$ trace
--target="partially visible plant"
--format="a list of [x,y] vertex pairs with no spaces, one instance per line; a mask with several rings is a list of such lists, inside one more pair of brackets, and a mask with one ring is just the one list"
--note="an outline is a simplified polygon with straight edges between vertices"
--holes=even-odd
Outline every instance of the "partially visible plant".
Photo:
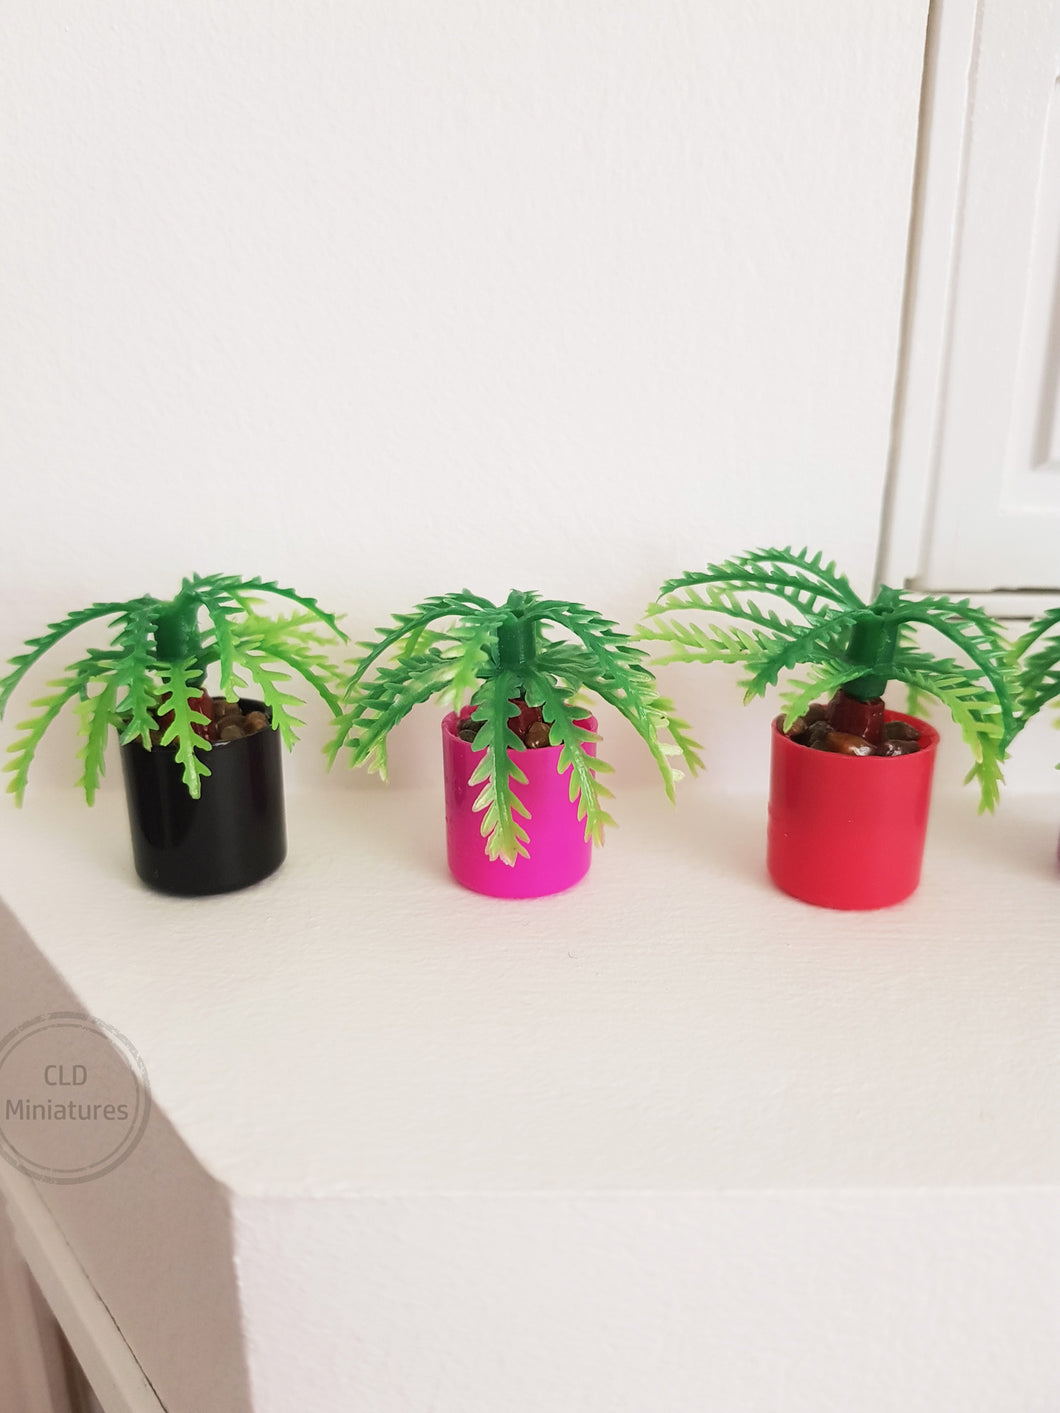
[[[1012,664],[1018,676],[1017,731],[1021,730],[1042,710],[1052,705],[1060,706],[1060,607],[1046,611],[1031,623],[1026,631],[1015,643],[1012,649]],[[1060,728],[1060,717],[1055,724]]]
[[[759,549],[666,581],[636,637],[671,647],[658,661],[720,662],[744,665],[745,702],[762,695],[788,670],[810,668],[810,676],[789,683],[782,695],[785,730],[822,694],[841,693],[856,703],[879,702],[891,681],[904,682],[912,694],[938,698],[959,726],[975,761],[967,778],[980,784],[980,810],[991,810],[998,801],[1002,762],[1017,727],[1010,648],[998,622],[965,599],[911,594],[884,586],[871,602],[862,601],[843,574],[820,554],[786,547]],[[917,627],[928,628],[960,649],[966,664],[919,648],[913,637]],[[666,616],[686,609],[722,619],[705,625]]]
[[[612,768],[581,748],[596,735],[578,724],[585,711],[572,699],[582,691],[593,693],[619,711],[642,737],[657,765],[669,798],[678,775],[670,759],[679,753],[693,773],[701,763],[685,723],[675,715],[672,703],[660,696],[642,650],[611,621],[578,603],[541,598],[537,593],[512,591],[502,605],[466,591],[430,598],[408,613],[395,615],[393,628],[382,628],[355,661],[345,694],[349,704],[327,749],[332,762],[345,744],[352,751],[351,765],[365,764],[386,779],[388,733],[417,705],[435,697],[457,708],[468,698],[479,726],[473,747],[482,754],[468,783],[481,786],[473,807],[483,813],[482,832],[488,857],[512,864],[527,854],[528,833],[515,815],[529,816],[516,791],[528,778],[509,752],[526,748],[512,727],[520,700],[539,711],[550,729],[550,743],[561,747],[556,769],[570,772],[570,799],[578,801],[578,819],[584,819],[586,839],[602,842],[605,825],[614,823],[601,802],[612,794],[596,777]],[[545,635],[546,624],[560,630],[562,638]]]
[[[272,581],[218,574],[185,578],[177,595],[166,602],[148,595],[122,602],[103,602],[72,612],[26,643],[26,651],[11,660],[12,670],[0,682],[0,718],[16,688],[34,665],[67,635],[95,620],[109,619],[110,640],[106,646],[91,648],[48,685],[55,690],[31,703],[39,711],[16,727],[23,736],[7,748],[14,757],[3,768],[13,776],[7,787],[21,805],[34,753],[46,731],[68,702],[76,701],[84,740],[78,755],[83,764],[79,785],[92,805],[103,773],[110,726],[118,728],[122,745],[139,738],[145,748],[174,746],[184,783],[193,799],[199,797],[202,779],[211,773],[203,758],[212,747],[205,734],[210,719],[203,709],[206,671],[216,663],[222,695],[246,689],[243,673],[253,680],[287,748],[293,746],[300,721],[291,711],[302,700],[287,690],[292,670],[300,675],[336,713],[341,708],[333,691],[334,669],[322,651],[325,642],[315,632],[323,624],[334,637],[347,642],[334,617],[314,601]],[[271,618],[258,614],[256,594],[279,596],[297,606],[290,615]]]

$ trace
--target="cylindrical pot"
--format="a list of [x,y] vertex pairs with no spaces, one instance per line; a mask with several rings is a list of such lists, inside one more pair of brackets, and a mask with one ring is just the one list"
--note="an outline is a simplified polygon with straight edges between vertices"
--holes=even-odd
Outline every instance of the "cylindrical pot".
[[[286,858],[286,841],[280,733],[269,727],[239,740],[213,743],[205,759],[211,775],[202,779],[200,799],[191,798],[182,779],[182,770],[172,746],[146,749],[138,739],[120,747],[136,872],[145,883],[165,893],[188,896],[216,894],[240,889],[271,875]],[[260,701],[239,700],[243,712],[266,710]]]
[[[590,868],[593,844],[585,839],[585,824],[577,818],[577,802],[570,799],[570,768],[561,775],[557,769],[561,746],[509,751],[509,757],[524,771],[528,782],[513,786],[517,798],[530,812],[529,818],[515,814],[527,833],[529,857],[519,857],[514,865],[488,858],[481,827],[484,813],[471,808],[483,786],[467,784],[483,753],[457,735],[458,723],[472,712],[467,706],[459,714],[451,713],[442,722],[443,755],[448,864],[453,877],[466,888],[492,897],[525,898],[545,896],[565,890],[580,881]],[[586,730],[596,731],[598,722],[589,715],[577,723]],[[587,753],[595,756],[595,741],[582,746]]]
[[770,876],[781,890],[808,903],[837,909],[868,910],[892,905],[908,897],[918,886],[929,812],[932,777],[939,735],[927,722],[887,710],[885,720],[907,722],[920,730],[920,750],[898,757],[848,756],[815,749],[796,743],[782,733],[780,717],[773,724],[767,860]]

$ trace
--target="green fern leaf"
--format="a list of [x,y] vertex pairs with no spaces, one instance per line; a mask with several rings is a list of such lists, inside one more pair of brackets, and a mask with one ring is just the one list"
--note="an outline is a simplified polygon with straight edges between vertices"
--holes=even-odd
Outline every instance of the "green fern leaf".
[[92,805],[105,771],[105,754],[110,727],[120,724],[115,709],[118,686],[112,678],[99,693],[84,698],[77,703],[84,743],[76,754],[83,763],[82,773],[76,784],[84,790],[87,805]]
[[124,724],[120,738],[122,745],[139,738],[145,746],[150,746],[150,733],[155,725],[155,709],[157,694],[153,677],[153,649],[152,636],[155,620],[155,604],[146,601],[133,606],[123,620],[114,641],[118,656],[111,671],[117,691],[124,691],[124,696],[117,700],[115,710]]
[[536,672],[531,674],[524,687],[524,696],[528,703],[541,707],[543,717],[550,727],[550,743],[562,746],[556,767],[560,775],[570,771],[569,795],[572,802],[577,802],[579,820],[585,820],[585,840],[602,845],[604,841],[604,829],[615,822],[602,806],[601,800],[612,793],[596,779],[599,773],[612,771],[612,767],[598,757],[592,759],[583,748],[585,744],[599,739],[598,734],[577,725],[578,709],[572,707],[545,674]]
[[847,660],[831,659],[815,664],[816,670],[812,677],[802,680],[789,680],[780,697],[783,708],[782,726],[785,731],[789,730],[798,717],[803,716],[811,705],[822,697],[829,698],[850,679],[851,665]]
[[919,665],[911,666],[907,659],[895,667],[898,678],[923,693],[933,696],[948,710],[961,731],[975,762],[966,780],[977,780],[980,788],[980,811],[990,811],[996,806],[1003,777],[1001,769],[1005,751],[1005,727],[999,705],[991,690],[976,680],[970,672],[951,661],[940,661],[919,654]]
[[[923,623],[960,648],[990,685],[1001,715],[1004,741],[1008,745],[1017,732],[1016,701],[1019,691],[1018,679],[1011,660],[1012,645],[1006,640],[999,624],[986,611],[972,606],[967,599],[956,601],[929,596],[902,607],[900,611],[903,624]],[[896,656],[900,662],[902,653],[909,651],[900,647]],[[900,676],[897,670],[890,675]]]
[[537,670],[566,685],[569,696],[578,693],[587,677],[594,675],[598,669],[597,657],[580,645],[567,642],[551,642],[543,645],[536,658]]
[[[692,737],[690,724],[676,713],[675,705],[670,699],[659,696],[655,698],[655,710],[660,712],[665,722],[663,729],[668,732],[689,773],[695,776],[703,767],[703,761],[699,753],[702,749],[701,744]],[[661,745],[664,752],[669,751],[664,740]],[[677,771],[670,771],[675,781],[678,777]]]
[[249,614],[253,614],[253,595],[265,593],[280,597],[301,607],[323,623],[344,643],[349,638],[339,626],[335,615],[324,610],[316,599],[297,593],[294,589],[282,586],[277,581],[269,581],[256,577],[241,580],[238,576],[212,575],[205,578],[195,575],[191,582],[192,588],[201,594],[213,591],[229,594]]
[[177,663],[158,664],[161,687],[158,708],[160,717],[172,712],[172,720],[161,738],[160,745],[164,747],[176,742],[176,760],[181,765],[183,782],[193,800],[201,797],[201,779],[211,774],[200,754],[210,751],[210,743],[194,731],[194,724],[207,724],[208,718],[190,705],[191,700],[200,696],[202,690],[197,667],[192,659]]
[[475,739],[475,749],[483,754],[468,783],[482,786],[472,805],[473,810],[484,812],[481,828],[488,858],[514,865],[519,857],[528,857],[528,833],[514,815],[530,816],[513,791],[513,785],[526,784],[527,778],[521,767],[511,758],[508,751],[522,751],[525,745],[508,725],[511,701],[518,695],[519,683],[513,673],[503,671],[480,684],[472,700],[482,724]]
[[617,630],[613,623],[581,605],[568,605],[559,609],[550,608],[549,615],[553,622],[577,636],[596,663],[595,675],[586,674],[581,685],[593,690],[629,720],[646,744],[660,772],[668,796],[672,801],[674,785],[679,777],[668,757],[678,752],[685,754],[686,763],[693,772],[702,765],[680,723],[673,745],[660,736],[670,728],[670,715],[658,693],[654,677],[644,664],[645,653],[631,638]]
[[489,600],[480,598],[465,590],[457,593],[435,596],[418,605],[412,613],[393,615],[394,626],[377,629],[376,638],[357,644],[365,651],[353,661],[353,671],[349,678],[346,693],[348,701],[355,696],[358,684],[370,667],[390,649],[407,640],[402,658],[418,656],[418,636],[433,623],[441,619],[459,617],[477,608],[486,613],[500,614],[501,610]]
[[68,701],[80,694],[87,687],[86,664],[81,662],[72,666],[64,677],[50,681],[47,685],[57,689],[52,694],[33,700],[30,705],[41,709],[37,714],[17,724],[16,730],[25,734],[6,748],[14,758],[3,766],[3,771],[13,773],[6,790],[14,795],[16,805],[22,807],[29,771],[36,749],[48,728]]
[[[366,764],[371,771],[387,779],[386,737],[413,708],[445,690],[449,681],[445,664],[435,652],[380,668],[373,680],[362,687],[352,707],[337,719],[335,734],[326,748],[331,763],[345,744],[349,744],[352,754],[351,765]],[[352,730],[357,733],[352,741],[347,741]]]
[[[764,654],[760,649],[747,655],[748,676],[743,684],[745,688],[744,702],[748,702],[758,696],[764,696],[767,689],[776,684],[782,671],[817,664],[828,666],[832,661],[831,655],[821,647],[819,626],[811,625],[798,631],[792,638],[781,641],[773,651]],[[853,609],[834,614],[830,622],[831,640],[849,628],[864,615],[864,610]],[[857,674],[848,660],[845,669],[845,680],[849,680]]]
[[262,700],[269,711],[272,728],[279,730],[286,749],[292,749],[297,740],[297,728],[303,726],[304,722],[293,714],[291,708],[301,706],[300,698],[286,690],[284,685],[291,680],[290,673],[278,669],[270,663],[269,657],[280,658],[280,652],[273,645],[268,655],[244,644],[240,652],[241,664],[252,676]]
[[700,572],[688,572],[665,582],[660,591],[659,602],[665,609],[687,606],[681,599],[682,591],[695,590],[700,587],[715,585],[732,594],[755,593],[779,598],[809,621],[836,606],[843,608],[865,607],[844,576],[838,573],[834,563],[824,564],[820,554],[813,556],[786,547],[761,549],[729,559]]
[[635,635],[638,640],[672,643],[674,650],[655,659],[656,663],[684,662],[741,664],[752,654],[769,651],[785,639],[779,636],[758,631],[749,633],[738,628],[729,629],[715,624],[701,625],[695,621],[683,622],[678,619],[660,619],[658,627],[641,626]]
[[1046,611],[1031,623],[1028,629],[1012,647],[1009,660],[1018,684],[1017,729],[1021,729],[1043,709],[1060,698],[1060,608]]
[[[324,645],[318,637],[305,631],[306,625],[300,621],[249,618],[233,628],[231,642],[234,664],[255,675],[261,661],[278,661],[291,668],[313,688],[335,716],[342,714],[337,694],[340,689],[340,674],[323,650]],[[299,699],[290,695],[284,705],[297,704]],[[239,682],[234,665],[232,675],[233,684]]]
[[470,623],[454,626],[451,639],[455,650],[446,656],[449,684],[442,699],[458,709],[464,700],[476,691],[480,681],[487,674],[489,662],[487,649],[492,633],[491,626],[481,623]]
[[204,639],[204,646],[209,660],[217,660],[220,693],[226,696],[233,695],[236,689],[235,677],[236,665],[236,632],[246,632],[246,623],[236,625],[236,615],[244,612],[244,605],[239,602],[228,588],[211,580],[197,580],[196,589],[207,614],[210,627]]
[[0,680],[0,717],[2,717],[12,693],[30,668],[65,636],[95,619],[125,614],[127,610],[140,601],[134,600],[127,604],[119,603],[97,603],[87,608],[68,614],[65,618],[49,625],[46,632],[40,636],[29,639],[25,645],[27,650],[9,660],[14,670]]
[[[724,586],[709,586],[704,589],[692,588],[670,595],[666,600],[650,607],[650,615],[657,616],[664,612],[699,611],[737,619],[751,626],[753,636],[767,635],[772,639],[780,637],[794,638],[802,629],[802,625],[782,618],[774,609],[762,606],[753,599],[746,599]],[[817,626],[823,636],[828,636],[831,616],[837,611],[833,608],[826,614],[805,615],[805,621]]]

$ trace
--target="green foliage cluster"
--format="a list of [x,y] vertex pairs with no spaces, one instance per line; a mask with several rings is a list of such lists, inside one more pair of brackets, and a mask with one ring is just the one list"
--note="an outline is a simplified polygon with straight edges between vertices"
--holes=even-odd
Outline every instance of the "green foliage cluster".
[[[67,636],[103,619],[108,629],[106,645],[87,648],[35,701],[8,753],[9,790],[21,804],[37,746],[68,702],[75,705],[80,721],[80,785],[90,805],[99,788],[111,726],[124,742],[172,746],[190,794],[198,798],[211,744],[195,730],[207,720],[197,708],[208,670],[216,668],[219,693],[238,696],[252,681],[288,747],[297,739],[299,697],[289,687],[296,674],[320,696],[336,718],[327,752],[332,763],[345,747],[352,761],[386,777],[388,733],[417,705],[433,698],[456,708],[469,701],[479,728],[473,776],[488,856],[511,864],[528,852],[519,787],[527,781],[517,757],[524,745],[508,723],[519,699],[541,710],[588,838],[602,842],[610,792],[601,779],[612,767],[582,749],[595,736],[582,726],[581,693],[593,694],[624,715],[645,742],[673,799],[677,755],[693,774],[702,764],[686,723],[659,691],[640,642],[665,647],[658,661],[739,663],[747,701],[781,682],[785,725],[839,687],[867,701],[898,681],[916,698],[933,697],[951,712],[969,747],[984,810],[997,804],[1003,760],[1014,737],[1043,707],[1060,702],[1060,609],[1044,613],[1014,645],[991,616],[964,599],[906,593],[885,586],[867,603],[824,556],[787,547],[759,549],[666,581],[635,636],[581,604],[515,591],[500,605],[466,590],[429,598],[366,641],[347,674],[327,656],[328,641],[347,641],[334,615],[278,582],[218,574],[185,578],[175,598],[100,602],[70,613],[27,642],[0,682],[0,718],[29,671]],[[919,630],[928,630],[957,649],[961,660],[923,648]],[[291,612],[272,618],[260,613],[261,594],[288,600]]]
[[[933,696],[949,710],[961,730],[975,762],[967,778],[980,784],[980,809],[992,809],[998,800],[1002,761],[1018,727],[1010,647],[998,622],[965,599],[913,595],[884,586],[869,604],[856,595],[847,578],[819,553],[785,547],[759,549],[666,581],[636,636],[670,648],[658,661],[721,662],[745,666],[745,701],[764,694],[784,673],[809,668],[807,677],[789,681],[782,694],[786,727],[816,699],[842,688],[861,699],[882,696],[889,681],[904,682],[914,697]],[[917,645],[916,629],[928,629],[959,649],[964,661],[939,656]],[[708,616],[706,624],[671,616],[687,609]]]
[[[301,700],[287,689],[292,672],[299,674],[336,713],[340,706],[333,690],[335,673],[317,631],[323,626],[335,637],[347,641],[334,616],[321,609],[317,602],[273,581],[218,574],[184,578],[178,595],[166,602],[147,595],[124,602],[102,602],[70,613],[27,642],[25,651],[11,660],[11,670],[0,682],[0,718],[19,684],[34,665],[68,635],[94,621],[108,620],[109,641],[106,647],[91,648],[48,685],[52,691],[30,703],[37,711],[16,726],[21,735],[7,750],[13,757],[3,768],[13,776],[7,788],[21,805],[35,752],[49,726],[69,702],[75,702],[80,718],[82,772],[78,782],[91,805],[103,774],[109,727],[117,727],[122,744],[138,739],[149,749],[160,718],[171,717],[158,744],[174,747],[190,796],[199,797],[210,743],[193,729],[208,720],[193,704],[202,696],[206,671],[217,664],[220,693],[229,696],[246,691],[249,676],[289,748],[302,722],[291,711]],[[295,606],[288,615],[271,618],[259,615],[257,594],[281,597]]]
[[672,703],[659,695],[643,651],[611,621],[579,604],[514,590],[502,605],[466,591],[428,598],[364,644],[346,685],[346,706],[328,750],[332,762],[344,746],[350,748],[353,765],[364,764],[386,778],[388,733],[417,705],[434,697],[457,708],[467,698],[480,725],[474,748],[482,753],[469,783],[481,786],[473,807],[483,813],[482,828],[488,856],[512,864],[527,853],[527,832],[517,817],[528,815],[517,794],[527,776],[510,754],[525,748],[509,724],[517,698],[541,709],[553,745],[561,747],[556,769],[570,772],[570,798],[577,801],[587,837],[601,843],[605,826],[613,822],[602,803],[611,793],[598,778],[612,768],[598,757],[591,760],[581,747],[596,736],[578,724],[585,711],[574,700],[579,693],[591,692],[625,716],[647,745],[671,799],[677,774],[671,758],[679,754],[693,773],[701,764],[686,723],[676,716]]
[[[1031,623],[1026,631],[1013,645],[1012,662],[1018,677],[1017,730],[1021,729],[1042,710],[1054,704],[1060,707],[1060,607],[1045,612]],[[1060,728],[1060,717],[1055,723]]]

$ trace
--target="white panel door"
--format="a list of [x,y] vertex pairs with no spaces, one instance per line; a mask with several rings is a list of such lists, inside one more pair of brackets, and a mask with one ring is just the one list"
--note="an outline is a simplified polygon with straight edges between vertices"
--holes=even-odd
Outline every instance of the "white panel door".
[[926,587],[986,591],[1060,588],[1060,83],[1060,0],[980,0],[967,81],[963,157],[951,256],[951,296],[935,423],[935,491],[917,580]]

